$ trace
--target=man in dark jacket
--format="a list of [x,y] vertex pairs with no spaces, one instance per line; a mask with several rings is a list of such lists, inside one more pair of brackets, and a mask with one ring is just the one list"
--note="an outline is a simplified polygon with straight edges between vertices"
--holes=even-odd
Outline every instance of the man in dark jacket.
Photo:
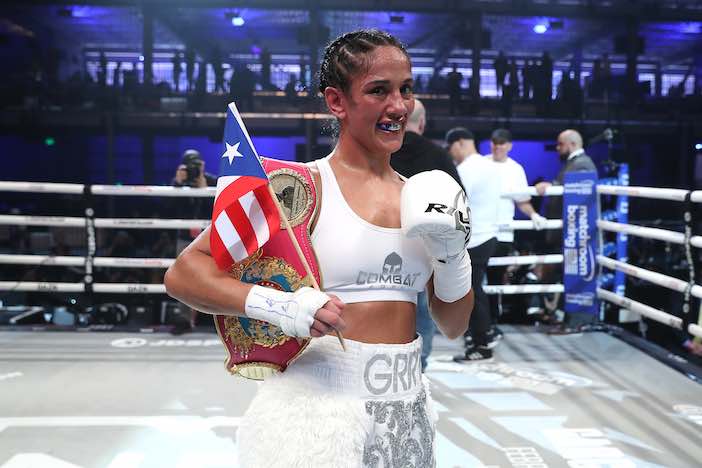
[[390,164],[398,173],[406,177],[410,177],[420,172],[437,169],[445,171],[450,175],[460,184],[460,178],[450,155],[442,148],[423,135],[426,124],[426,112],[422,102],[415,98],[415,109],[408,119],[402,147],[392,155]]
[[[449,154],[442,148],[423,136],[426,123],[426,112],[424,106],[419,100],[415,99],[415,109],[408,119],[402,147],[391,156],[390,164],[398,173],[406,177],[410,177],[420,172],[438,169],[446,172],[450,175],[461,185],[460,178]],[[435,333],[435,327],[428,310],[426,290],[418,295],[417,308],[417,331],[423,337],[423,342],[421,358],[422,370],[426,368],[427,360],[432,348],[432,340]]]
[[[578,131],[571,129],[567,129],[560,133],[557,140],[556,149],[562,166],[555,180],[551,182],[540,182],[535,185],[538,194],[543,195],[548,187],[555,185],[563,185],[564,177],[567,172],[590,171],[597,173],[597,169],[593,161],[585,152],[583,148],[583,139]],[[576,313],[570,313],[565,316],[562,322],[548,332],[559,334],[576,332],[581,330],[582,326],[591,323],[593,318],[590,314]],[[547,199],[546,214],[547,219],[557,219],[562,218],[563,197],[551,197]],[[548,231],[546,237],[547,244],[552,248],[562,249],[562,242],[558,231]],[[558,270],[551,265],[544,265],[544,281],[549,282],[559,281]]]

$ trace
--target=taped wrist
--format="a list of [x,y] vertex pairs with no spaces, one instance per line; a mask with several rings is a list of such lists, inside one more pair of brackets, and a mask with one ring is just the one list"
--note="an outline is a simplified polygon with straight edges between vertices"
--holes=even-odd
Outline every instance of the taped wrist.
[[308,287],[304,287],[292,293],[254,285],[248,294],[245,303],[245,313],[247,317],[264,321],[280,327],[287,336],[309,337],[315,314],[321,308],[329,301],[329,297],[324,293]]
[[456,257],[450,258],[443,262],[436,259],[432,259],[434,274],[433,278],[434,290],[434,295],[443,302],[449,303],[454,302],[464,297],[470,291],[472,282],[472,267],[469,254],[465,250]]

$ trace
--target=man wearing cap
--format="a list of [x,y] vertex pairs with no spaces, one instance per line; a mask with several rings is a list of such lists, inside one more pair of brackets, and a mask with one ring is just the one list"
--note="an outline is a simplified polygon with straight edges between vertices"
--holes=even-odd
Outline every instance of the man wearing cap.
[[[178,167],[171,185],[179,187],[205,188],[209,186],[216,186],[217,180],[215,176],[205,172],[205,163],[199,151],[192,149],[187,149],[183,154],[181,163]],[[193,197],[187,197],[183,205],[183,199],[178,198],[178,207],[175,217],[182,219],[211,219],[213,198]],[[192,228],[188,230],[178,230],[176,236],[176,256],[200,234],[201,229]],[[171,332],[175,334],[181,334],[194,328],[198,312],[190,308],[189,321],[182,320],[177,322]]]
[[[501,193],[522,192],[528,190],[528,184],[525,172],[522,166],[508,155],[512,148],[512,136],[509,130],[500,128],[493,131],[491,135],[491,154],[487,157],[496,165]],[[515,195],[500,198],[497,217],[498,225],[508,224],[513,220],[515,212],[515,206],[532,220],[535,230],[542,230],[546,225],[546,218],[538,214],[531,204],[529,195]],[[511,254],[514,235],[513,230],[498,230],[495,256],[505,256]],[[491,268],[488,273],[489,284],[502,284],[505,267]],[[492,302],[491,311],[493,324],[497,324],[499,316],[498,298]]]
[[492,357],[492,348],[498,342],[490,340],[489,333],[491,326],[490,307],[488,298],[482,288],[483,280],[487,270],[487,264],[495,249],[497,242],[498,205],[500,201],[500,184],[496,183],[499,177],[498,167],[477,152],[472,132],[462,127],[455,127],[446,134],[447,149],[457,166],[457,170],[466,194],[471,216],[471,237],[467,245],[472,264],[472,286],[475,296],[474,308],[470,318],[469,328],[464,335],[464,353],[453,357],[457,362],[487,359]]

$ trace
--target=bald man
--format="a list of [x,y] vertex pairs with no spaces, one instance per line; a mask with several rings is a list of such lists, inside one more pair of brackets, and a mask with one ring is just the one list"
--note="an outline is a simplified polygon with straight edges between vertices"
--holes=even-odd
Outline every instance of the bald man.
[[[422,102],[415,98],[415,108],[408,120],[402,146],[397,152],[392,154],[390,163],[394,170],[406,177],[410,177],[420,172],[437,169],[449,173],[460,185],[461,181],[455,166],[448,152],[423,135],[426,125],[426,112]],[[417,306],[417,331],[423,338],[421,359],[422,371],[427,367],[427,360],[432,348],[432,342],[435,331],[435,326],[430,316],[425,292],[418,295]]]
[[402,147],[392,155],[390,163],[394,170],[405,177],[409,177],[420,172],[438,169],[448,173],[460,184],[460,178],[450,155],[445,150],[423,135],[426,127],[426,110],[420,100],[416,99],[414,110],[408,119]]
[[[568,172],[585,171],[593,171],[597,172],[596,166],[592,160],[585,152],[583,148],[583,139],[578,131],[571,129],[567,129],[560,133],[557,140],[556,148],[560,161],[564,163],[556,178],[553,182],[540,182],[535,185],[537,191],[539,195],[543,195],[546,189],[553,185],[563,185],[564,174]],[[556,214],[560,217],[561,213]]]
[[[571,129],[566,129],[558,135],[556,147],[562,166],[554,182],[540,182],[535,185],[537,192],[542,196],[547,188],[553,185],[563,185],[565,172],[593,171],[597,174],[597,169],[593,161],[585,152],[583,148],[583,139],[578,131]],[[587,325],[593,321],[593,317],[588,314],[570,313],[565,315],[563,322],[547,331],[552,334],[565,334],[578,332],[582,330],[583,325]],[[562,197],[549,197],[546,201],[546,216],[550,219],[562,218]],[[542,265],[542,280],[549,283],[562,281],[557,268],[553,268],[553,265]],[[546,243],[553,248],[561,248],[562,244],[558,231],[546,231]],[[552,307],[561,307],[561,299],[557,293]]]

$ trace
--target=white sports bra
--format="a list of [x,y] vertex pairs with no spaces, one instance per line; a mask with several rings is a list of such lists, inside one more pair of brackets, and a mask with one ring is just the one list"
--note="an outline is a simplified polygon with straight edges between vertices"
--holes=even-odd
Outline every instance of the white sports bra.
[[390,228],[373,225],[356,214],[345,201],[327,157],[317,161],[322,183],[322,200],[320,213],[311,238],[319,262],[324,291],[336,295],[345,303],[380,301],[403,301],[416,303],[418,293],[423,291],[432,272],[431,261],[420,239],[407,239],[399,228]]

